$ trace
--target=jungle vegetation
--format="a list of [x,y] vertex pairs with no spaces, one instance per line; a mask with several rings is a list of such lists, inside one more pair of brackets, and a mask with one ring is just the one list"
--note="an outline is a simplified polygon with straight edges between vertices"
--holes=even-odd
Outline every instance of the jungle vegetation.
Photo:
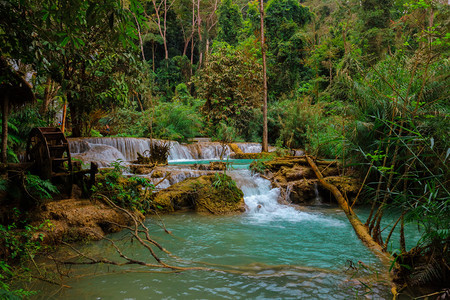
[[[445,282],[450,273],[450,196],[449,189],[450,123],[449,4],[443,0],[304,0],[268,0],[264,5],[264,28],[268,94],[268,142],[279,147],[305,149],[309,154],[342,160],[344,164],[357,170],[364,179],[364,189],[356,202],[370,204],[373,209],[365,225],[379,245],[386,246],[391,235],[382,234],[381,221],[384,212],[394,207],[400,210],[399,227],[408,222],[417,223],[424,236],[413,250],[405,248],[405,236],[401,234],[400,249],[395,250],[397,259],[408,266],[406,280],[413,285]],[[61,121],[60,112],[66,103],[68,108],[67,133],[75,137],[109,135],[163,138],[186,142],[197,135],[220,139],[225,131],[237,141],[261,142],[263,126],[263,67],[261,45],[259,1],[237,0],[121,0],[98,1],[72,0],[9,0],[0,2],[0,57],[3,63],[0,76],[0,90],[13,84],[11,74],[21,75],[31,83],[38,104],[12,109],[8,121],[7,162],[16,162],[24,149],[24,140],[33,126],[55,126]],[[10,109],[2,93],[3,116]],[[1,181],[0,189],[8,185]]]

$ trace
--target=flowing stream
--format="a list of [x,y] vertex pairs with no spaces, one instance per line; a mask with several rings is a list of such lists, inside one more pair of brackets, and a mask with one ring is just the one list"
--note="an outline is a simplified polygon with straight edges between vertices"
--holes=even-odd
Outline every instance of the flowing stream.
[[[352,299],[368,293],[370,299],[391,299],[389,281],[384,275],[387,267],[381,265],[377,257],[360,242],[344,214],[334,205],[321,203],[318,194],[315,205],[300,208],[278,203],[279,190],[271,188],[269,181],[258,176],[253,176],[246,168],[249,162],[245,161],[229,173],[243,191],[247,210],[244,214],[229,216],[213,216],[190,213],[179,213],[149,218],[146,222],[154,238],[173,254],[157,253],[168,264],[187,267],[209,267],[216,271],[187,271],[176,273],[161,269],[155,270],[140,266],[115,267],[102,265],[72,267],[72,277],[66,284],[72,288],[60,290],[51,285],[40,286],[42,293],[38,294],[37,299]],[[124,231],[111,236],[129,257],[155,263],[147,251],[136,242],[132,243]],[[79,246],[80,250],[89,255],[120,259],[108,242],[102,241]],[[166,234],[160,226],[162,221],[172,234]],[[181,163],[176,167],[184,168],[193,161]],[[363,209],[360,214],[368,214]],[[363,268],[357,261],[364,263]]]

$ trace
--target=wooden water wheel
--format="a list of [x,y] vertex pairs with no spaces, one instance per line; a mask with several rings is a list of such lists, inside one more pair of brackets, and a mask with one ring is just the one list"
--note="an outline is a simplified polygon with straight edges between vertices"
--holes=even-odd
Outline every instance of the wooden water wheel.
[[70,175],[72,171],[72,165],[68,142],[63,132],[59,128],[47,127],[38,127],[40,128],[35,128],[30,132],[27,145],[26,156],[27,162],[33,162],[35,171],[44,179],[49,179],[53,177],[64,176]]

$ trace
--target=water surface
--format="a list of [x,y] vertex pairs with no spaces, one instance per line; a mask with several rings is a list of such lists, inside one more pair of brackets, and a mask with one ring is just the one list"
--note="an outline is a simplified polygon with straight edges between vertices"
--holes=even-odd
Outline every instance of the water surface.
[[[247,211],[243,215],[225,216],[210,216],[191,213],[181,213],[162,216],[161,220],[173,235],[166,234],[157,218],[153,217],[147,220],[152,236],[174,255],[170,256],[158,251],[159,256],[166,262],[172,265],[187,267],[208,267],[217,271],[188,271],[172,273],[162,269],[155,270],[140,266],[115,267],[102,265],[73,267],[71,277],[66,284],[72,287],[58,292],[53,286],[41,286],[41,290],[46,290],[37,298],[50,299],[349,299],[368,292],[371,298],[382,299],[390,297],[389,286],[384,276],[385,270],[376,256],[360,242],[344,214],[335,206],[319,206],[298,208],[279,204],[277,200],[279,190],[271,188],[267,180],[251,175],[248,170],[237,170],[230,173],[244,192]],[[148,252],[144,249],[125,232],[110,235],[128,256],[151,263],[155,262]],[[105,257],[121,260],[107,241],[80,246],[81,251],[93,257]],[[369,268],[359,266],[358,261]]]

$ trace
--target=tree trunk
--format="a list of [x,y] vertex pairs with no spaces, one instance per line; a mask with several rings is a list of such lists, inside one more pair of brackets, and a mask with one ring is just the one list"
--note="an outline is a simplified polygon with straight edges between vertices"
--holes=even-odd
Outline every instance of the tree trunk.
[[389,256],[383,249],[371,236],[368,231],[366,226],[359,220],[358,216],[354,213],[352,209],[348,204],[344,197],[337,187],[325,181],[322,175],[317,166],[309,156],[306,156],[308,162],[311,167],[322,185],[324,187],[332,193],[341,208],[345,213],[348,219],[355,231],[357,235],[360,239],[364,243],[385,263],[389,263]]
[[69,92],[67,95],[67,102],[69,106],[70,112],[71,121],[72,129],[72,137],[81,137],[82,130],[82,126],[81,117],[79,112],[73,102],[72,95],[71,97]]
[[168,64],[169,55],[168,54],[168,49],[166,33],[167,31],[167,13],[168,9],[167,4],[167,0],[164,0],[164,29],[163,40],[164,44],[165,54],[166,63]]
[[197,5],[198,8],[197,13],[197,24],[199,43],[199,55],[198,68],[199,70],[202,64],[203,58],[202,46],[203,47],[202,37],[201,30],[201,23],[202,21],[200,13],[200,6],[201,0],[198,0]]
[[50,100],[51,81],[51,77],[49,76],[47,79],[45,86],[43,102],[40,110],[40,114],[43,115],[48,112],[48,107]]
[[262,152],[268,152],[268,136],[267,103],[267,79],[266,64],[266,60],[264,32],[264,7],[263,0],[260,0],[260,5],[261,37],[261,49],[263,61],[263,118],[263,131],[262,148]]
[[8,123],[9,103],[9,99],[7,93],[4,97],[2,104],[2,139],[1,158],[1,162],[3,163],[7,163],[7,152],[8,132]]

